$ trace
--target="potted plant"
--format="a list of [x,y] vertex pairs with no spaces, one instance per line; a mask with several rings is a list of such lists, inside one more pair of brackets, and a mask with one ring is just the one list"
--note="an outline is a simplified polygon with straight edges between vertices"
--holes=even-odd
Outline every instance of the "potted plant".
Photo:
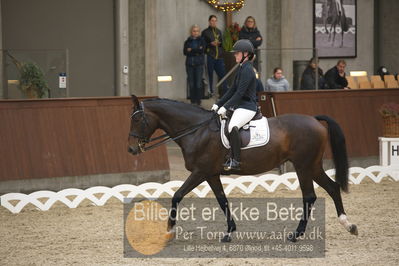
[[399,137],[399,104],[395,103],[385,103],[380,107],[379,112],[381,115],[383,119],[384,124],[383,129],[383,136],[386,137]]
[[[233,53],[231,53],[233,46],[238,39],[239,37],[239,33],[241,29],[238,23],[236,22],[229,26],[228,26],[224,32],[223,37],[223,48],[225,52],[224,53],[223,57],[225,64],[226,69],[226,73],[230,71],[236,64],[235,58]],[[232,74],[227,80],[228,84],[232,84],[234,77]]]
[[36,64],[32,62],[22,62],[18,60],[7,51],[6,53],[12,60],[20,74],[19,83],[19,89],[29,98],[40,98],[44,97],[49,90],[49,88],[44,76],[43,72],[40,67]]
[[224,33],[223,38],[223,47],[226,52],[230,52],[232,50],[234,43],[238,40],[239,36],[239,33],[241,29],[238,23],[236,21],[235,23],[227,27]]

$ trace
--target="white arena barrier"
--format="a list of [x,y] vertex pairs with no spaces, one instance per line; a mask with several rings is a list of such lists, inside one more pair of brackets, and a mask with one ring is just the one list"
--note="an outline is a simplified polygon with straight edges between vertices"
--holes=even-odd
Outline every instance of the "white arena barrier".
[[[83,200],[88,199],[95,205],[102,206],[113,196],[123,202],[128,198],[132,199],[138,196],[144,197],[150,199],[158,199],[164,192],[172,197],[174,193],[183,183],[183,181],[171,181],[163,184],[152,182],[142,184],[137,186],[128,184],[118,185],[111,188],[102,186],[92,187],[84,190],[71,188],[62,190],[58,192],[48,191],[38,191],[30,194],[16,193],[9,193],[0,197],[1,205],[13,213],[19,213],[27,204],[33,204],[38,210],[45,211],[49,210],[55,202],[59,201],[71,208],[76,208]],[[290,190],[295,190],[300,186],[295,171],[281,175],[271,174],[266,174],[259,176],[243,176],[236,178],[222,177],[221,180],[224,186],[225,194],[228,195],[236,188],[247,194],[252,193],[259,185],[269,192],[274,192],[281,184]],[[360,184],[366,177],[378,184],[384,177],[395,181],[399,181],[399,175],[397,170],[388,167],[378,166],[371,166],[367,168],[353,167],[349,168],[349,183],[354,184]],[[193,193],[200,198],[207,196],[211,189],[207,183],[205,181],[192,191]],[[325,172],[330,178],[335,175],[335,169],[331,169]],[[67,196],[75,196],[74,200],[69,200]],[[38,199],[47,199],[44,204]],[[103,194],[98,198],[94,194]],[[19,201],[13,205],[11,201]],[[315,188],[319,186],[314,182]],[[122,192],[128,193],[126,197]],[[153,191],[151,194],[149,190]]]

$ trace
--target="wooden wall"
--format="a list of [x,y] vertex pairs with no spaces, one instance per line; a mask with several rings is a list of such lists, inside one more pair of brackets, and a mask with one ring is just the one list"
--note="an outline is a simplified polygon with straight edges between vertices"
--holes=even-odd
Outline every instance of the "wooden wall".
[[329,90],[307,91],[300,91],[273,93],[263,92],[259,95],[263,114],[269,117],[273,116],[271,102],[271,97],[274,100],[276,111],[278,115],[290,113],[296,113],[312,115],[328,115],[338,122],[344,132],[348,149],[348,154],[353,157],[374,156],[379,156],[378,137],[382,136],[382,120],[378,110],[383,103],[394,102],[399,103],[399,89],[359,89],[357,90]]
[[124,173],[138,171],[163,170],[170,170],[165,145],[136,157],[127,152],[127,142],[130,124],[131,102],[130,97],[111,97],[109,98],[80,98],[58,99],[24,100],[0,100],[0,181],[7,180],[71,176],[113,173]]
[[[130,122],[131,102],[130,97],[112,97],[108,98],[85,98],[26,100],[0,100],[0,181],[24,179],[56,177],[158,170],[169,170],[166,147],[162,146],[138,156],[133,156],[127,152],[127,140]],[[299,91],[280,93],[261,93],[260,98],[263,114],[272,117],[271,96],[274,100],[277,114],[298,113],[313,115],[322,114],[329,115],[341,125],[346,137],[349,156],[357,157],[370,156],[379,156],[378,137],[382,135],[382,120],[377,109],[385,102],[399,102],[399,89],[369,89],[367,90]]]

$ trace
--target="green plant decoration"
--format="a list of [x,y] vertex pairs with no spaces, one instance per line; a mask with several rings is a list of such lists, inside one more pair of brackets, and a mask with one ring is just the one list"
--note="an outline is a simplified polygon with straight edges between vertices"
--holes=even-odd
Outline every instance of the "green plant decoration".
[[226,28],[226,29],[223,35],[223,47],[225,51],[229,52],[232,50],[233,46],[238,39],[239,37],[239,33],[241,29],[238,23],[236,21],[235,23]]
[[7,54],[12,60],[18,70],[20,74],[19,85],[19,89],[29,98],[41,98],[45,96],[49,89],[47,82],[45,79],[42,69],[36,64],[32,62],[21,62],[18,60],[7,51]]
[[233,42],[230,31],[227,29],[226,29],[223,35],[223,47],[224,51],[229,52],[232,50],[233,46]]

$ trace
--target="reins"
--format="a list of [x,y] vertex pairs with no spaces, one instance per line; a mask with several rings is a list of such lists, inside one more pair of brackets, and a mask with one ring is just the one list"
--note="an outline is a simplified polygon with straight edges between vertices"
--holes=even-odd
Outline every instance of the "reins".
[[[193,133],[213,120],[217,114],[215,113],[214,113],[211,118],[207,120],[195,125],[191,127],[186,128],[177,132],[178,135],[176,137],[172,137],[167,134],[166,133],[160,136],[154,138],[148,139],[150,140],[145,141],[145,143],[149,143],[158,140],[162,139],[161,141],[151,145],[147,147],[144,146],[139,143],[139,147],[142,153],[143,152],[156,148],[169,142],[177,140],[186,136]],[[139,136],[135,136],[133,133],[129,135],[134,136],[140,138]]]

